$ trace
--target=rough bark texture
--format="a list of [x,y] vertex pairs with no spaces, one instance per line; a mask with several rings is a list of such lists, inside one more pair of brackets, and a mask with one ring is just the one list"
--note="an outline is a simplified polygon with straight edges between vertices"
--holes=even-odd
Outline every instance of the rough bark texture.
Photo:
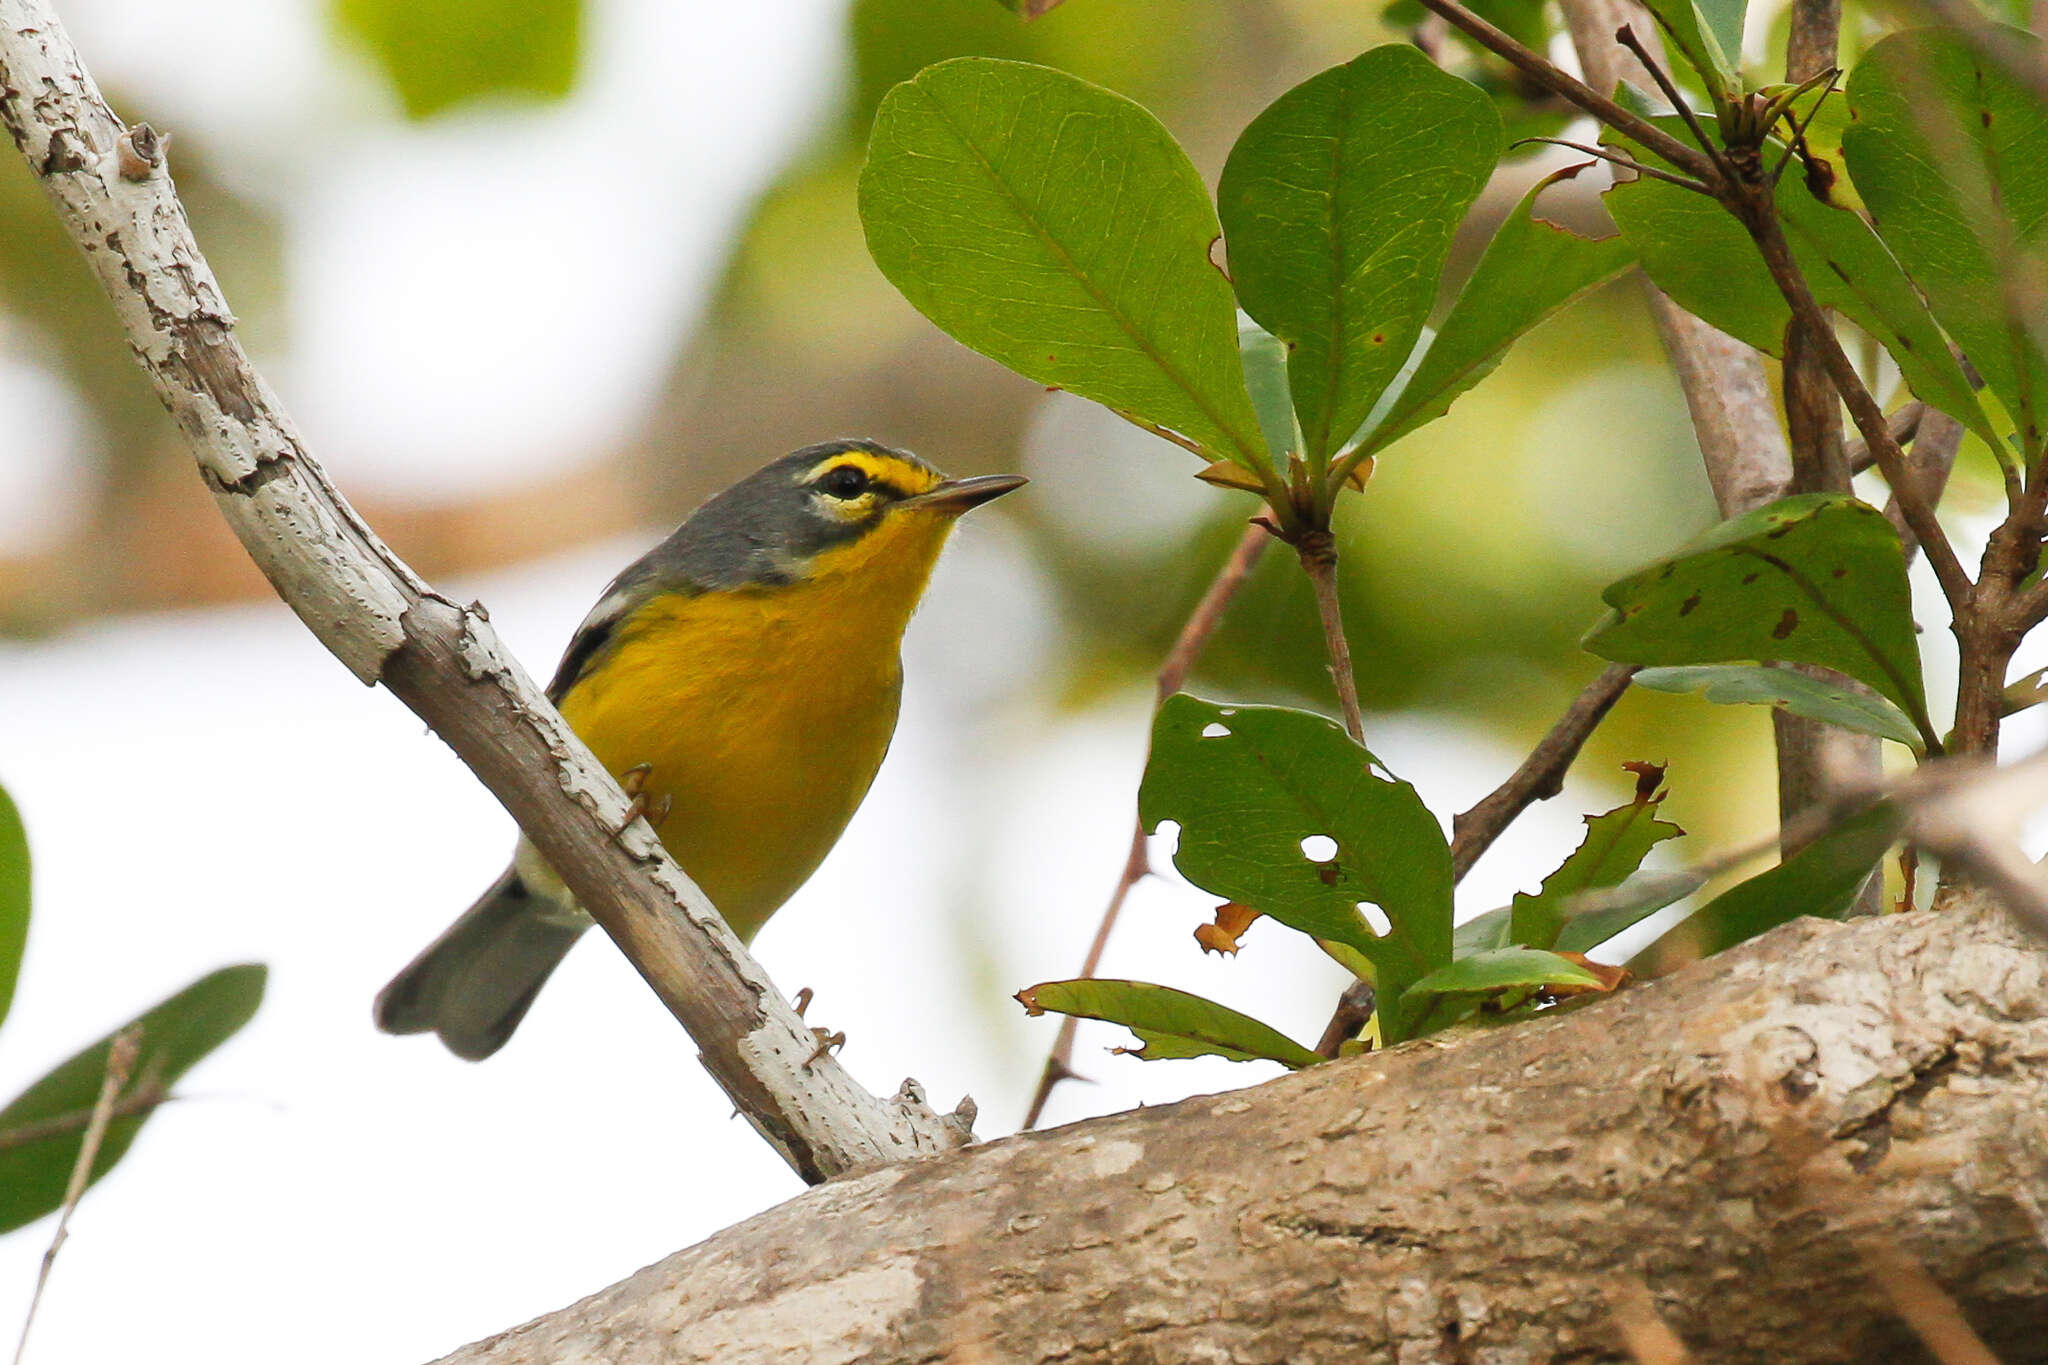
[[2048,1178],[2048,957],[1997,913],[1975,909],[1834,924],[1803,920],[1675,976],[1512,1028],[1463,1033],[1306,1071],[1256,1088],[1112,1117],[830,1183],[647,1269],[581,1303],[446,1357],[448,1365],[548,1362],[993,1361],[1469,1362],[1474,1365],[1627,1360],[1608,1294],[1637,1280],[1701,1362],[1913,1361],[1920,1351],[1890,1307],[1870,1246],[1891,1247],[1925,1266],[2008,1363],[2048,1359],[2048,1251],[2039,1209]]

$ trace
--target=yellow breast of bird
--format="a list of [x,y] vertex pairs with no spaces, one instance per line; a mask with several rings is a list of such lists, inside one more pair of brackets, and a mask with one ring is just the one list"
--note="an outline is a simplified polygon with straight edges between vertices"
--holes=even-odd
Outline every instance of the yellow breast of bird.
[[900,640],[945,538],[946,522],[921,515],[900,528],[886,523],[857,542],[821,555],[806,580],[786,585],[658,596],[622,623],[610,654],[566,695],[560,710],[615,776],[644,763],[650,768],[644,787],[651,816],[668,807],[657,828],[664,844],[744,940],[749,938],[821,863],[863,798],[885,755],[896,723],[901,687]]

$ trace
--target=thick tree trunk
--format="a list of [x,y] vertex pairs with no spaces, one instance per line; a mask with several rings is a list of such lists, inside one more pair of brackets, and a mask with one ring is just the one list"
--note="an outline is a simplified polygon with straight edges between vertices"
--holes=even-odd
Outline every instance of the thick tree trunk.
[[1628,1359],[1611,1294],[1650,1304],[1703,1361],[1887,1361],[1920,1355],[1894,1305],[1923,1265],[2006,1362],[2048,1359],[2048,955],[1997,913],[1974,909],[1834,924],[1803,920],[1671,977],[1510,1028],[1469,1031],[1303,1072],[1256,1088],[1032,1134],[828,1183],[561,1311],[447,1357],[464,1365],[524,1362],[995,1361],[1469,1362],[1486,1365]]

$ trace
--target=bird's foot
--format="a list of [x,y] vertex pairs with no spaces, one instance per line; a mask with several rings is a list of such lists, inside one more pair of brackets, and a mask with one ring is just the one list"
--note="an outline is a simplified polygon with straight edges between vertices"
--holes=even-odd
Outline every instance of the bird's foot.
[[621,788],[630,798],[627,813],[612,833],[613,840],[619,840],[635,821],[644,817],[657,829],[666,819],[672,807],[672,793],[662,793],[651,801],[646,790],[646,785],[652,774],[652,764],[642,763],[626,770],[619,778]]

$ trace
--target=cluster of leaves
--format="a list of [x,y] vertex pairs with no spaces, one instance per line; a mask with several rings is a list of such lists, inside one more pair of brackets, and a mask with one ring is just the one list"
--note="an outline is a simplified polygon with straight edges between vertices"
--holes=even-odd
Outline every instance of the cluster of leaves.
[[[125,1155],[133,1139],[178,1078],[251,1019],[264,993],[265,968],[246,964],[224,968],[203,977],[58,1065],[0,1110],[0,1232],[11,1231],[56,1210],[62,1203],[105,1077],[115,1036],[133,1029],[140,1043],[126,1083],[112,1098],[112,1114],[89,1176],[95,1181]],[[27,936],[31,905],[29,849],[19,813],[4,790],[0,790],[0,1023],[11,1007]]]
[[[937,63],[893,90],[880,105],[859,187],[860,211],[874,261],[913,304],[958,340],[1040,383],[1087,397],[1202,456],[1210,481],[1259,493],[1284,534],[1327,526],[1337,497],[1376,452],[1432,420],[1494,368],[1515,336],[1629,263],[1621,242],[1587,240],[1533,218],[1535,192],[1507,221],[1434,336],[1427,327],[1454,232],[1503,153],[1500,120],[1486,96],[1405,46],[1387,46],[1314,77],[1283,96],[1247,127],[1225,166],[1215,205],[1173,137],[1145,110],[1118,95],[1051,68],[975,57]],[[1219,237],[1228,247],[1229,275],[1210,256]]]
[[[1620,238],[1590,242],[1534,218],[1535,190],[1509,217],[1437,331],[1427,327],[1451,237],[1503,152],[1500,119],[1488,97],[1407,47],[1382,47],[1302,83],[1253,120],[1229,155],[1213,210],[1197,175],[1165,129],[1130,101],[1055,70],[970,57],[931,66],[882,101],[859,189],[872,257],[911,302],[955,338],[1034,380],[1090,398],[1209,461],[1199,477],[1261,495],[1284,539],[1327,526],[1338,497],[1385,447],[1444,413],[1530,325],[1635,261],[1680,302],[1760,348],[1782,355],[1790,310],[1747,233],[1719,204],[1647,175],[1608,192]],[[1587,841],[1531,895],[1453,930],[1451,859],[1438,820],[1371,753],[1321,716],[1176,696],[1160,709],[1139,806],[1146,826],[1179,825],[1178,869],[1227,903],[1203,942],[1226,947],[1259,914],[1305,934],[1375,987],[1381,1043],[1615,982],[1582,955],[1700,887],[1694,876],[1633,877],[1653,845],[1679,832],[1656,816],[1658,781],[1646,778],[1631,804],[1589,819]],[[2039,453],[2039,330],[2014,319],[1999,247],[2039,237],[2048,215],[2016,169],[2048,141],[2039,104],[1947,33],[1907,33],[1879,42],[1850,83],[1846,128],[1814,86],[1747,90],[1735,62],[1744,15],[1741,0],[1661,0],[1652,7],[1704,88],[1723,139],[1803,164],[1775,193],[1788,240],[1819,297],[1886,347],[1916,395],[1960,419],[2009,461],[2011,444]],[[1726,523],[1669,558],[1610,586],[1587,649],[1641,667],[1642,686],[1789,711],[1895,741],[1926,758],[1943,750],[1924,695],[1901,542],[1881,512],[1845,494],[1795,496]],[[1882,804],[1696,911],[1677,934],[1696,954],[1738,942],[1795,913],[1840,913],[1897,836],[1897,815]],[[1048,982],[1019,994],[1025,1005],[1130,1025],[1148,1057],[1208,1054],[1308,1065],[1317,1055],[1267,1026],[1200,997],[1142,982]],[[1982,406],[1950,337],[1979,365],[2009,424]],[[1569,898],[1626,882],[1589,915],[1570,914]],[[1666,130],[1711,137],[1689,110],[1655,119]],[[1622,153],[1655,167],[1646,149],[1619,142]]]

